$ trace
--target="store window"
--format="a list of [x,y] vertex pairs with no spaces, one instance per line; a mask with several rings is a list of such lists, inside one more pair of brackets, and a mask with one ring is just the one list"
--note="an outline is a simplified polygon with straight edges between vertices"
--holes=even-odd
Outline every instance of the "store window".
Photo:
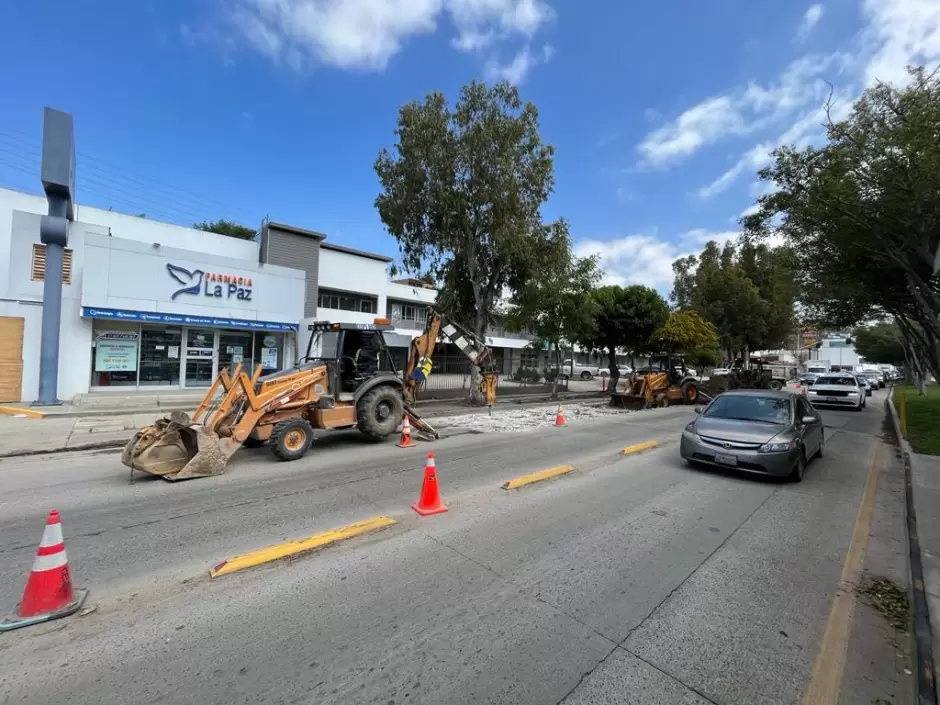
[[180,361],[182,334],[182,329],[177,327],[143,326],[141,331],[140,376],[139,382],[140,386],[178,386],[180,379]]
[[95,329],[93,335],[92,376],[92,385],[102,387],[136,387],[138,377],[139,347],[139,331],[136,327],[123,329],[116,326],[109,328]]
[[243,370],[250,376],[253,371],[253,365],[254,336],[250,332],[231,330],[221,330],[219,336],[219,370],[228,367],[230,374],[238,364],[243,364]]
[[269,374],[284,368],[285,361],[285,349],[284,351],[285,338],[284,334],[276,333],[256,333],[254,336],[254,343],[256,348],[259,352],[257,360],[262,366],[262,374]]

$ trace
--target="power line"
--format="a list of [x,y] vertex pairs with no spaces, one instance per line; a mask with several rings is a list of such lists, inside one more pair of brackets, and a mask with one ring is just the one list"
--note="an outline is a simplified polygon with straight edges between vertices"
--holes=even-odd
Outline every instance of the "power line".
[[[216,199],[195,195],[182,189],[149,177],[127,172],[84,152],[76,152],[81,158],[77,176],[80,181],[84,175],[98,178],[98,186],[114,188],[128,187],[137,190],[144,188],[148,193],[162,196],[163,208],[169,203],[170,208],[182,212],[193,213],[193,207],[200,209],[200,214],[195,220],[206,219],[205,211],[216,213],[249,222],[256,220],[257,216],[242,208],[226,204]],[[0,131],[0,136],[5,137],[7,141],[5,146],[21,150],[39,161],[41,153],[41,145],[35,139],[18,130]],[[160,201],[154,201],[160,206]]]

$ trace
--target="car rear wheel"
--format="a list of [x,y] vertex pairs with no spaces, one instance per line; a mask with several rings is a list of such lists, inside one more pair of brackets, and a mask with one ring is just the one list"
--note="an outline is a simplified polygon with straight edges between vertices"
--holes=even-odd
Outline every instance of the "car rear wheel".
[[583,371],[580,375],[581,379],[587,381],[587,380],[591,380],[593,377],[592,373],[589,371]]

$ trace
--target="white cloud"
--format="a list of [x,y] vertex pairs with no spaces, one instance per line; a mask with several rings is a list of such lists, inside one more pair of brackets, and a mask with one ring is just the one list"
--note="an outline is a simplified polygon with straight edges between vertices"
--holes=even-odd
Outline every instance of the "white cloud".
[[681,235],[675,243],[665,241],[654,234],[634,234],[611,240],[582,240],[575,245],[575,253],[579,256],[598,255],[604,275],[601,283],[618,285],[641,284],[667,293],[671,288],[673,281],[672,263],[678,258],[699,253],[708,240],[715,240],[721,246],[739,236],[739,231],[711,231],[703,229],[694,229]]
[[[751,148],[741,156],[735,165],[698,191],[699,196],[707,198],[723,191],[744,173],[754,171],[768,161],[760,153],[787,143],[802,148],[822,142],[825,137],[827,120],[837,121],[846,118],[862,89],[880,80],[901,84],[907,81],[906,66],[940,61],[940,4],[934,0],[862,0],[862,7],[867,19],[867,27],[857,39],[853,53],[840,53],[829,56],[829,65],[841,72],[841,85],[827,86],[811,74],[793,68],[806,58],[793,63],[788,70],[791,78],[780,81],[780,86],[790,86],[785,92],[778,91],[767,99],[789,123],[784,131],[774,140]],[[741,130],[725,129],[721,135],[712,137],[712,142],[726,135],[741,134]],[[752,193],[761,193],[760,184],[751,184]],[[709,104],[717,99],[711,98],[699,105]],[[804,80],[804,86],[799,85],[801,73]],[[739,89],[734,95],[747,95]],[[688,150],[684,155],[691,155],[695,150]],[[782,121],[768,120],[771,124]],[[644,151],[644,142],[639,149]]]
[[[540,29],[554,19],[554,10],[543,0],[238,0],[229,18],[251,48],[277,62],[296,68],[316,63],[342,68],[381,71],[411,38],[436,32],[443,18],[449,19],[455,33],[451,43],[460,50],[470,52],[490,51],[494,43],[521,38],[528,43]],[[524,77],[525,69],[521,68],[527,55],[533,64],[533,57],[527,48],[518,54],[516,72]]]
[[767,128],[800,106],[824,100],[829,90],[822,78],[829,72],[838,72],[849,57],[845,54],[837,53],[826,56],[809,55],[792,62],[773,83],[765,86],[753,83],[738,88],[729,94],[711,97],[686,110],[671,122],[649,133],[638,146],[644,166],[662,167],[680,162],[705,147],[731,136],[743,136]]
[[820,4],[813,4],[805,13],[803,19],[797,32],[797,40],[802,41],[806,39],[821,19],[824,13],[824,7]]
[[541,63],[547,63],[555,51],[550,45],[546,45],[539,54],[533,54],[528,44],[521,48],[508,64],[502,64],[494,58],[487,61],[485,68],[485,73],[488,80],[495,81],[508,81],[516,85],[521,85],[532,68]]

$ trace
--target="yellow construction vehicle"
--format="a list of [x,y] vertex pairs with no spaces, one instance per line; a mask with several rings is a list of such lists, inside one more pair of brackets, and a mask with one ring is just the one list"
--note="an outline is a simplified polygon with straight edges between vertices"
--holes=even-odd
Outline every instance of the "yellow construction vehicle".
[[396,432],[406,411],[419,437],[435,439],[439,434],[417,414],[414,408],[417,392],[430,373],[434,348],[439,336],[451,342],[482,371],[479,391],[492,403],[496,379],[491,351],[476,337],[429,308],[425,331],[412,341],[407,369],[399,375],[382,333],[392,328],[387,319],[376,318],[373,324],[317,322],[310,324],[311,335],[306,353],[294,367],[263,376],[259,364],[250,377],[239,363],[232,372],[223,368],[192,417],[184,412],[173,412],[137,432],[122,452],[122,464],[172,481],[221,474],[233,454],[243,445],[250,447],[268,445],[276,459],[287,461],[303,458],[313,443],[314,429],[357,429],[371,439],[382,440]]
[[695,404],[704,400],[705,395],[698,380],[689,374],[682,356],[676,355],[659,355],[650,357],[650,369],[643,372],[636,372],[627,377],[622,393],[614,391],[611,395],[611,406],[635,410],[679,404]]

